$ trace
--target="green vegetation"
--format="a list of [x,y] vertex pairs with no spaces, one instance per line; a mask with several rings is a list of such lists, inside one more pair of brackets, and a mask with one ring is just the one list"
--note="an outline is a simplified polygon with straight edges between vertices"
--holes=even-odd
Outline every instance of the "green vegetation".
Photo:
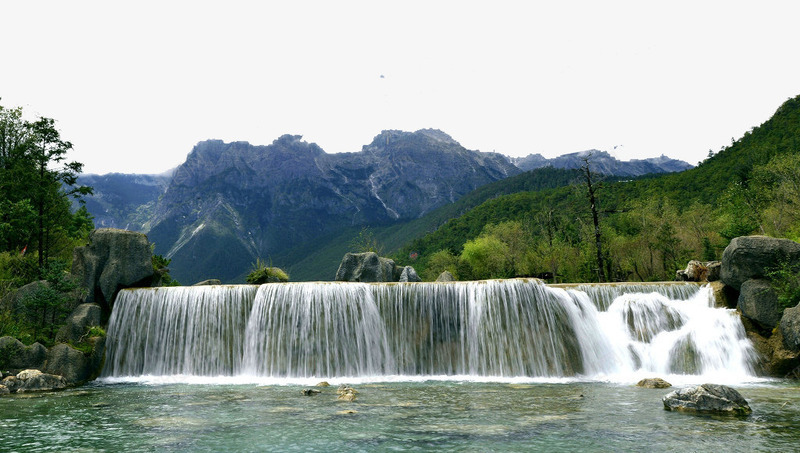
[[[76,284],[69,277],[73,248],[85,244],[89,233],[94,227],[92,219],[85,208],[72,209],[72,199],[82,201],[82,197],[92,193],[91,188],[76,183],[83,164],[76,162],[66,162],[66,155],[73,148],[70,142],[62,140],[53,119],[41,118],[31,121],[25,119],[21,108],[8,109],[0,105],[0,301],[0,335],[11,335],[26,343],[38,341],[51,345],[58,327],[77,301]],[[37,285],[29,286],[23,293],[16,290],[34,281],[40,281]]]
[[767,276],[770,280],[773,287],[777,293],[779,305],[784,308],[789,308],[800,304],[800,270],[797,266],[793,267],[788,262],[783,262],[768,272]]
[[252,267],[253,270],[249,273],[246,279],[247,283],[252,284],[259,284],[283,282],[289,282],[289,275],[284,271],[282,269],[265,264],[259,257]]
[[[580,173],[574,174],[569,186],[511,193],[491,198],[440,225],[437,229],[411,241],[392,255],[401,264],[412,264],[425,279],[430,280],[446,267],[461,279],[507,276],[546,275],[556,281],[635,281],[673,280],[675,271],[692,259],[717,259],[732,237],[750,234],[762,234],[800,240],[800,96],[786,102],[770,120],[752,130],[693,169],[684,172],[624,181],[615,180],[579,179]],[[416,262],[408,262],[413,252]]]

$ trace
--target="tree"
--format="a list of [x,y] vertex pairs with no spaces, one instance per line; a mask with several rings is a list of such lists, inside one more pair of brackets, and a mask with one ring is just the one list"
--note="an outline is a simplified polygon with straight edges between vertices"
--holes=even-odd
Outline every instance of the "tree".
[[598,281],[602,282],[606,281],[602,245],[602,240],[598,212],[596,196],[597,184],[592,179],[595,174],[590,167],[590,163],[592,156],[592,152],[581,157],[582,164],[580,169],[584,178],[593,221],[596,252]]
[[32,122],[24,120],[21,109],[6,109],[0,105],[0,197],[2,210],[0,216],[0,251],[23,251],[38,253],[38,264],[40,277],[44,275],[48,260],[56,255],[70,253],[75,241],[87,236],[92,220],[85,209],[73,214],[71,198],[81,201],[83,196],[92,194],[91,188],[77,184],[77,178],[82,169],[82,164],[78,162],[66,162],[66,154],[74,147],[70,142],[62,140],[53,119],[43,117]]

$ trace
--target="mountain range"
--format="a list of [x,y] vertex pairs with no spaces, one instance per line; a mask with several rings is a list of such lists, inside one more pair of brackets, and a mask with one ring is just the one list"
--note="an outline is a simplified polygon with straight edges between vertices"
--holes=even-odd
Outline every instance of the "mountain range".
[[303,266],[315,268],[315,272],[302,272],[305,278],[330,280],[335,272],[330,263],[314,262],[313,254],[319,244],[336,242],[340,251],[348,246],[341,243],[365,226],[404,225],[453,202],[480,187],[539,167],[578,168],[589,152],[595,172],[625,176],[684,170],[692,165],[664,157],[622,163],[607,153],[594,150],[548,159],[536,154],[515,160],[499,154],[468,150],[443,131],[426,129],[413,132],[384,130],[359,152],[328,154],[315,144],[303,141],[300,135],[283,135],[267,146],[255,146],[245,142],[204,141],[197,144],[182,165],[162,175],[81,175],[80,183],[94,187],[95,195],[87,199],[87,209],[95,218],[96,227],[114,227],[146,232],[157,253],[171,259],[171,275],[186,285],[207,278],[218,278],[225,282],[242,282],[256,258],[290,269],[302,260]]

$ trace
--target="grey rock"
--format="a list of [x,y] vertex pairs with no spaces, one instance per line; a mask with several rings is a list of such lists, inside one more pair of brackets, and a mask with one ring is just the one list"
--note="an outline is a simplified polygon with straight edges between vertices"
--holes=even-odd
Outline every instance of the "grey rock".
[[800,265],[800,243],[785,239],[779,239],[763,236],[735,237],[723,252],[721,271],[721,281],[739,291],[745,281],[752,279],[764,278],[770,268],[775,267],[785,262],[791,265]]
[[10,369],[14,370],[31,369],[38,369],[44,366],[47,351],[45,347],[38,342],[31,345],[27,346],[18,340],[8,336],[0,338],[0,366],[3,370]]
[[395,281],[396,266],[393,260],[387,258],[379,257],[375,252],[366,252],[362,253],[348,253],[344,256],[336,274],[335,281],[363,282],[390,282]]
[[676,390],[663,397],[662,401],[666,410],[696,413],[738,415],[749,415],[752,411],[747,402],[738,391],[728,386],[713,384],[703,384],[703,385]]
[[751,279],[744,282],[741,287],[737,307],[741,311],[743,315],[757,323],[764,328],[770,330],[777,326],[783,314],[783,307],[779,305],[777,295],[770,282],[764,279]]
[[455,276],[454,278],[453,274],[448,271],[444,271],[437,277],[436,282],[449,282],[456,281]]
[[76,248],[73,255],[72,273],[87,290],[86,303],[99,303],[105,309],[109,310],[118,291],[123,288],[138,286],[149,286],[153,275],[151,246],[145,234],[122,230],[104,228],[91,231],[88,246]]
[[0,395],[7,394],[11,393],[10,392],[10,390],[7,386],[0,384]]
[[56,345],[49,350],[47,356],[47,360],[44,369],[45,373],[60,375],[64,377],[69,384],[75,384],[83,382],[89,379],[93,372],[91,368],[92,360],[81,352],[64,343]]
[[420,282],[422,281],[415,270],[412,266],[404,266],[399,279],[399,282]]
[[208,279],[196,283],[191,286],[207,286],[220,285],[222,284],[220,280],[218,279]]
[[17,393],[44,391],[51,391],[66,388],[69,384],[63,376],[45,373],[41,373],[22,381],[20,385],[16,388]]
[[790,351],[800,351],[800,305],[794,307],[785,309],[782,317],[779,323],[779,327],[783,337],[783,343]]
[[56,342],[79,342],[86,334],[89,327],[101,325],[102,319],[102,312],[99,305],[91,303],[80,304],[69,316],[64,326],[60,329],[56,336]]
[[16,393],[17,389],[22,383],[16,376],[9,376],[4,378],[0,383],[8,389],[10,393]]

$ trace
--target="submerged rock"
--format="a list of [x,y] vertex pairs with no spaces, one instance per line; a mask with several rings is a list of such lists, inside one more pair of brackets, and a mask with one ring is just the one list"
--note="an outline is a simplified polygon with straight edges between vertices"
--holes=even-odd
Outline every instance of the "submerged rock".
[[666,410],[693,413],[735,415],[749,415],[752,411],[747,402],[738,391],[728,386],[713,384],[704,384],[699,386],[686,388],[674,391],[663,397],[662,401]]
[[645,388],[656,389],[668,388],[673,385],[666,381],[661,378],[646,378],[639,381],[636,386]]
[[312,389],[308,388],[310,389],[305,389],[301,390],[301,394],[305,396],[313,396],[318,394],[322,392],[320,390]]

